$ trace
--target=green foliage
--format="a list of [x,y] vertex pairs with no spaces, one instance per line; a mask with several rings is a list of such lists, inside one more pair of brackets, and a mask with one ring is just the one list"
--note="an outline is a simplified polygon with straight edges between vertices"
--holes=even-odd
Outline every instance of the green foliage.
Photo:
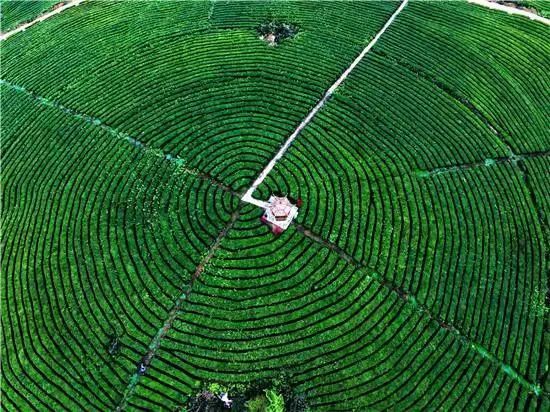
[[32,20],[50,9],[54,5],[63,1],[53,0],[0,0],[0,29],[2,32],[6,32],[25,22]]
[[218,383],[210,383],[207,388],[209,392],[213,393],[218,395],[224,392],[227,392],[227,388],[224,386]]
[[550,3],[546,0],[509,0],[518,4],[520,7],[525,8],[534,9],[535,13],[536,13],[543,17],[550,18]]
[[265,391],[266,397],[268,402],[266,407],[265,412],[284,412],[285,408],[284,407],[284,400],[282,395],[278,393],[271,389],[266,389]]
[[547,305],[546,300],[547,296],[550,296],[550,292],[538,287],[534,287],[531,303],[532,310],[537,317],[544,318],[549,312],[550,314],[550,309]]
[[272,36],[274,43],[278,44],[284,40],[289,38],[293,38],[297,34],[299,30],[297,26],[293,24],[276,21],[268,21],[263,23],[262,23],[257,27],[257,31],[259,35],[265,38]]
[[247,409],[247,412],[265,412],[266,410],[267,403],[267,399],[265,394],[260,394],[251,399],[247,401],[246,401],[245,405]]

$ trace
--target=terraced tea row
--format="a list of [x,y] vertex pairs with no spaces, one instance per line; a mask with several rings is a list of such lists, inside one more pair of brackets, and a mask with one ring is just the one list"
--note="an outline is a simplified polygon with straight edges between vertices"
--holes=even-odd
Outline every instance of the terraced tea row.
[[[94,2],[68,10],[61,15],[5,42],[3,49],[2,78],[78,111],[100,119],[114,128],[135,136],[145,143],[185,159],[189,166],[209,173],[237,189],[247,185],[303,116],[362,48],[366,42],[382,25],[396,7],[396,3],[370,2],[344,6],[339,3],[269,3],[150,2],[142,3],[139,8],[131,3]],[[267,19],[290,21],[299,27],[298,36],[272,48],[258,38],[256,27]]]
[[[435,43],[461,28],[460,22],[471,15],[466,5],[415,4],[401,15],[375,49],[376,54],[361,62],[333,99],[300,136],[266,180],[257,197],[266,199],[271,192],[291,193],[305,202],[297,221],[335,244],[413,296],[419,303],[505,364],[510,365],[530,384],[544,384],[541,377],[547,357],[543,354],[548,342],[545,326],[546,311],[539,308],[547,286],[548,244],[539,209],[547,210],[525,182],[524,171],[515,164],[545,161],[550,152],[541,118],[548,118],[546,85],[535,83],[524,99],[533,99],[537,103],[527,109],[533,112],[535,129],[514,125],[515,133],[501,126],[513,121],[511,116],[495,120],[472,104],[487,90],[457,92],[439,72],[460,71],[458,60],[439,55],[440,68],[437,75],[415,67],[406,59],[412,52],[419,61],[429,42]],[[415,28],[430,27],[448,18],[448,25],[437,31],[426,32],[423,47],[409,49],[410,36],[400,29],[402,21],[411,21]],[[448,168],[457,173],[429,174],[417,172],[445,166],[469,164],[480,166],[472,169]],[[526,28],[523,36],[531,41],[534,51],[542,54],[546,47],[536,29],[530,38]],[[494,99],[494,106],[508,110],[524,90],[517,93],[510,87],[513,100]],[[475,26],[479,32],[490,27],[482,18]],[[509,81],[523,85],[519,70]],[[395,48],[395,58],[388,53],[388,37]],[[547,174],[539,168],[537,178],[547,182]],[[530,153],[517,152],[522,149],[536,150]],[[493,53],[492,42],[485,51]],[[502,47],[495,44],[496,54]]]
[[364,410],[433,408],[448,409],[458,408],[500,409],[512,402],[522,406],[528,401],[529,391],[453,333],[427,317],[412,301],[399,296],[381,284],[367,271],[346,263],[341,257],[291,229],[278,238],[273,237],[258,223],[256,210],[249,209],[222,243],[222,248],[199,281],[160,350],[147,378],[142,380],[131,405],[136,408],[171,409],[184,404],[186,392],[200,381],[213,381],[234,384],[288,373],[315,410]]
[[[296,159],[309,159],[317,165],[328,165],[327,160],[297,153],[281,164],[281,173],[287,172],[284,168],[312,171],[296,181],[290,172],[279,179],[280,186],[286,186],[294,193],[298,192],[308,205],[298,219],[368,264],[415,296],[420,301],[473,338],[496,353],[500,359],[518,366],[535,381],[539,355],[526,338],[539,342],[543,339],[540,317],[534,315],[531,303],[539,298],[536,291],[544,290],[546,279],[541,269],[548,264],[543,233],[519,172],[505,165],[489,169],[479,169],[458,175],[442,175],[430,180],[418,181],[416,177],[381,177],[376,175],[376,169],[361,181],[351,172],[337,180],[326,177],[342,175],[343,171],[312,166]],[[355,188],[363,187],[363,198]],[[345,197],[335,197],[333,193],[342,193]],[[310,141],[303,144],[307,147],[313,147]]]
[[425,72],[444,84],[463,100],[477,109],[515,153],[533,152],[548,150],[550,146],[550,137],[547,126],[549,100],[548,87],[550,83],[549,66],[550,47],[547,40],[550,34],[550,27],[518,16],[513,16],[457,2],[431,3],[413,2],[392,30],[379,45],[378,50],[410,68],[414,72]]
[[[3,196],[2,303],[3,344],[2,349],[3,381],[2,388],[3,406],[8,410],[33,406],[42,409],[110,409],[118,402],[137,361],[162,323],[175,298],[186,284],[205,251],[228,219],[236,200],[206,180],[185,172],[173,162],[168,162],[150,149],[137,148],[97,127],[37,101],[24,93],[2,85]],[[114,338],[117,334],[120,348],[116,355],[109,355],[108,349]]]
[[1,0],[0,3],[0,28],[2,33],[11,30],[20,24],[31,20],[50,9],[59,1],[54,0],[40,1],[35,0],[29,1]]

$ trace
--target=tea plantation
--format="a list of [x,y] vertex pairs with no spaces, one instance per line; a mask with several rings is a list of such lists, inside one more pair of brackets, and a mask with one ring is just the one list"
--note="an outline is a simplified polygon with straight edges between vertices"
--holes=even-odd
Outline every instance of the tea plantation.
[[46,12],[58,2],[54,0],[36,1],[22,1],[0,0],[0,26],[2,33],[11,29],[22,23],[32,20],[42,13]]
[[[411,1],[293,143],[255,193],[257,199],[285,193],[304,202],[294,223],[278,237],[259,221],[263,211],[240,198],[292,132],[400,6],[398,2],[220,1],[166,1],[87,1],[0,42],[2,185],[1,237],[2,408],[8,411],[33,410],[197,410],[191,400],[212,395],[208,402],[215,409],[225,391],[234,401],[232,410],[265,411],[271,389],[283,395],[286,411],[470,410],[549,410],[550,298],[550,46],[548,25],[462,2]],[[2,32],[52,6],[38,2],[2,2]],[[280,30],[274,42],[264,31]]]
[[550,3],[544,0],[516,0],[515,2],[521,7],[525,8],[529,8],[535,10],[537,14],[547,18],[550,17]]

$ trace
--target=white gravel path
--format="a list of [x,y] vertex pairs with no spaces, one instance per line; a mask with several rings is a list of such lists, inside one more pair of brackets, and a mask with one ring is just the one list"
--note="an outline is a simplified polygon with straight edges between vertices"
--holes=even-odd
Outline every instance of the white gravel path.
[[46,13],[39,16],[35,19],[29,22],[23,24],[10,31],[0,34],[0,41],[6,40],[8,38],[20,32],[24,31],[35,24],[45,20],[53,16],[58,14],[67,9],[71,7],[76,6],[83,2],[85,0],[72,0],[66,4],[56,9]]
[[363,58],[372,48],[401,12],[407,4],[409,0],[403,0],[399,7],[388,20],[382,28],[363,50],[359,55],[328,90],[327,90],[322,98],[312,110],[307,115],[268,164],[241,198],[243,201],[260,207],[265,209],[266,202],[253,198],[252,194],[263,181],[282,157],[302,130],[307,126],[317,113],[325,104],[334,92]]

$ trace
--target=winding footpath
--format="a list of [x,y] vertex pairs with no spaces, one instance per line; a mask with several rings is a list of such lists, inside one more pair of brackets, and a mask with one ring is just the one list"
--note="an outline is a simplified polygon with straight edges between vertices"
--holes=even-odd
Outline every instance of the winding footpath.
[[521,15],[535,21],[541,22],[547,25],[550,25],[550,19],[545,18],[535,13],[526,10],[500,4],[493,1],[483,0],[468,0],[469,3],[478,5],[492,9],[505,12],[509,14]]
[[14,29],[0,35],[0,41],[6,40],[8,38],[20,32],[24,31],[28,28],[55,15],[56,15],[69,8],[80,4],[85,0],[72,0],[61,6],[49,12],[43,14],[39,16],[35,19],[26,23],[22,24]]
[[296,138],[301,132],[311,121],[330,98],[335,91],[377,42],[405,7],[409,0],[403,0],[399,7],[388,20],[382,28],[363,50],[358,56],[329,89],[325,93],[321,99],[311,111],[307,115],[286,141],[280,149],[263,170],[250,187],[241,198],[242,201],[264,208],[268,205],[266,202],[253,198],[253,194],[256,189],[265,179],[277,163],[283,156]]

